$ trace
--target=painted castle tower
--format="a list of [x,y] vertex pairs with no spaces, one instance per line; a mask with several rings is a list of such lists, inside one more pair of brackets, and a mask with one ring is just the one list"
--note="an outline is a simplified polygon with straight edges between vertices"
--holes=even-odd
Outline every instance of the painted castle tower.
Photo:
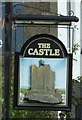
[[40,61],[40,67],[35,66],[37,65],[32,65],[31,68],[31,89],[41,89],[50,90],[54,90],[55,88],[55,72],[51,70],[50,65],[48,64],[49,65],[45,64],[44,63],[41,59]]
[[53,104],[57,104],[62,102],[62,99],[60,91],[57,89],[55,89],[55,72],[51,70],[50,65],[48,64],[44,64],[44,61],[40,60],[39,62],[40,64],[38,68],[36,65],[32,65],[31,68],[31,76],[30,74],[31,78],[31,89],[28,91],[26,96],[24,100],[28,102],[29,101],[42,103]]

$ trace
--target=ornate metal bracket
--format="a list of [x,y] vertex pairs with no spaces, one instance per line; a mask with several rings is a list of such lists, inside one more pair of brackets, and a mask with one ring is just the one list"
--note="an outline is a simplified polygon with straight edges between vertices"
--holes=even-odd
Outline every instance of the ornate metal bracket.
[[12,6],[12,15],[14,16],[23,14],[22,13],[22,12],[21,8],[17,8],[18,6],[25,7],[23,4],[16,4]]
[[[63,16],[61,14],[55,13],[54,12],[51,12],[46,10],[45,11],[35,7],[29,6],[28,5],[24,5],[24,4],[15,4],[15,5],[13,5],[13,7],[12,7],[12,14],[13,14],[13,16],[21,15],[24,14],[23,11],[21,10],[21,8],[17,8],[17,7],[20,7],[21,6],[21,7],[30,8],[37,10],[37,11],[45,12],[46,13],[52,14],[57,16]],[[16,8],[17,8],[17,9]]]
[[73,16],[74,16],[74,11],[70,10],[68,13],[68,15]]

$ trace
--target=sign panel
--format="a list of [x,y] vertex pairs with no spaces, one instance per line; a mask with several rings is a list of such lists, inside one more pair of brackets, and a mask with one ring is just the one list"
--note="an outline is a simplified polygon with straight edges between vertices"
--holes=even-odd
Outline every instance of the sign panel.
[[67,54],[67,51],[65,47],[62,42],[55,37],[51,35],[45,34],[42,34],[34,36],[33,37],[26,41],[21,50],[20,53],[16,53],[15,60],[15,97],[14,101],[15,105],[15,109],[25,109],[52,110],[68,110],[69,112],[71,105],[71,91],[72,71],[72,56],[71,54]]

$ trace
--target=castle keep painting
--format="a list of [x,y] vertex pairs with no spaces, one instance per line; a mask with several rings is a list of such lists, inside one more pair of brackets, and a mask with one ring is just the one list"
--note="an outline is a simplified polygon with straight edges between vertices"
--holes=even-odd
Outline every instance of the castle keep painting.
[[57,106],[66,105],[66,88],[67,80],[66,82],[67,76],[67,59],[54,59],[48,58],[50,59],[42,58],[20,58],[20,85],[19,100],[19,104],[22,105],[33,105],[33,106],[37,104],[38,106],[47,105],[52,105]]

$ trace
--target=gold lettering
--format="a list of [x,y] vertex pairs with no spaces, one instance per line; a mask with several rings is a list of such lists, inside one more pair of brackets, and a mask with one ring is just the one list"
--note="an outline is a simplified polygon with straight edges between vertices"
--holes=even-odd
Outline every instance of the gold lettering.
[[59,56],[60,54],[60,49],[55,49],[55,56]]
[[39,48],[50,48],[50,43],[38,43]]
[[40,49],[42,45],[42,43],[38,43],[39,47]]
[[50,56],[56,56],[54,55],[56,54],[52,53],[52,49],[50,49]]
[[60,49],[53,49],[55,50],[51,49],[39,49],[39,51],[36,47],[35,49],[31,48],[28,50],[28,54],[31,55],[38,55],[42,56],[40,55],[51,56],[60,56]]
[[38,50],[36,48],[34,51],[34,55],[38,55]]
[[43,49],[40,49],[39,51],[39,55],[43,55],[44,53]]
[[48,43],[47,46],[47,48],[50,48],[50,43]]
[[48,49],[44,49],[46,57],[47,55],[48,57],[48,51],[51,51]]
[[33,50],[31,47],[28,51],[29,56],[30,55],[34,55]]

